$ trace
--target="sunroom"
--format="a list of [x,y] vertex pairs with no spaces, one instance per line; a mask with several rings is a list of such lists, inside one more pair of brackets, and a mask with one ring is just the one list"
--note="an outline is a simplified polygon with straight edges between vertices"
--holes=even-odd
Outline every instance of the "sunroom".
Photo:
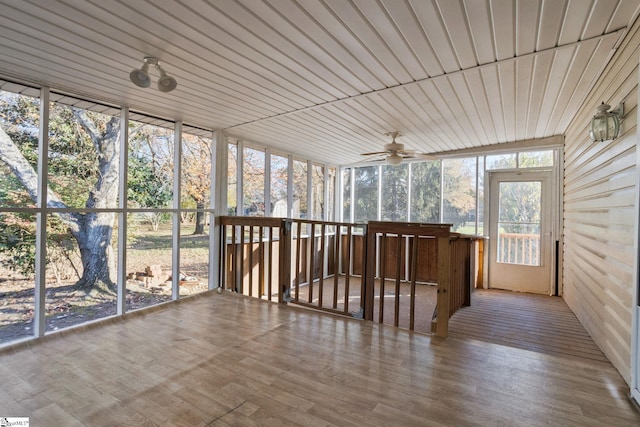
[[[621,377],[620,383],[637,402],[640,361],[639,340],[637,119],[640,6],[636,0],[534,1],[171,1],[139,4],[57,0],[28,2],[1,1],[0,90],[0,360],[31,351],[76,333],[89,334],[120,320],[129,321],[213,299],[268,300],[279,308],[312,306],[304,315],[361,318],[403,327],[397,315],[402,302],[385,301],[385,279],[396,296],[418,284],[432,304],[427,309],[411,302],[409,339],[438,341],[439,283],[457,280],[441,274],[439,238],[465,242],[465,290],[500,290],[562,299]],[[601,136],[594,115],[602,113],[614,121]],[[630,405],[618,421],[633,422],[637,413]],[[13,408],[30,408],[22,400],[8,394]],[[424,229],[403,232],[394,223]]]

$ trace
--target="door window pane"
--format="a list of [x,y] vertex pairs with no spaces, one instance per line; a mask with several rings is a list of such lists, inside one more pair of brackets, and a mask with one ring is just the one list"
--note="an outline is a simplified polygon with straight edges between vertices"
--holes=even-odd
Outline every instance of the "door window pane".
[[529,181],[525,182],[500,182],[499,193],[498,240],[497,248],[498,252],[497,260],[501,263],[540,266],[541,200],[542,183],[538,181]]

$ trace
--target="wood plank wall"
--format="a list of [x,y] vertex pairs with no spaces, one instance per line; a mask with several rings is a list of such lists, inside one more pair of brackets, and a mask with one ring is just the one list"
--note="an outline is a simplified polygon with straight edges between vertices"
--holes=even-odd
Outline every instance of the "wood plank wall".
[[[636,253],[633,245],[636,191],[636,163],[638,79],[638,63],[640,56],[640,21],[636,21],[576,117],[571,122],[565,137],[564,163],[563,256],[563,297],[594,340],[620,372],[625,381],[630,384],[633,293],[633,266]],[[604,101],[614,107],[623,100],[625,108],[621,137],[612,142],[592,142],[588,135],[590,120],[599,104]]]

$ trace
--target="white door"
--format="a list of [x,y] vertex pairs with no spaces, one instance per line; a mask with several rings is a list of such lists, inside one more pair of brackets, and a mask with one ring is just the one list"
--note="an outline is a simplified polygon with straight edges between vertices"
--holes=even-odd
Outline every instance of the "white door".
[[545,171],[524,171],[520,172],[489,172],[489,179],[489,273],[488,280],[490,288],[542,294],[552,295],[552,246],[551,193],[552,173]]

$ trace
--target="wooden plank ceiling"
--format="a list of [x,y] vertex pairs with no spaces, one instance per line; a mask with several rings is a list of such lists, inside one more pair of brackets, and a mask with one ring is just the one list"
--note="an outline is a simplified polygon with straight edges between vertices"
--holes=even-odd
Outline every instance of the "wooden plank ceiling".
[[[0,0],[0,79],[47,85],[60,92],[113,105],[127,105],[133,111],[209,130],[222,130],[229,136],[331,164],[346,164],[361,160],[360,152],[377,151],[389,140],[385,133],[399,130],[403,136],[398,140],[410,148],[432,153],[562,135],[640,9],[639,0],[147,0]],[[140,89],[128,80],[130,70],[141,67],[143,56],[158,56],[165,71],[178,80],[177,90],[164,94],[153,87],[159,75],[152,69],[152,88]]]

